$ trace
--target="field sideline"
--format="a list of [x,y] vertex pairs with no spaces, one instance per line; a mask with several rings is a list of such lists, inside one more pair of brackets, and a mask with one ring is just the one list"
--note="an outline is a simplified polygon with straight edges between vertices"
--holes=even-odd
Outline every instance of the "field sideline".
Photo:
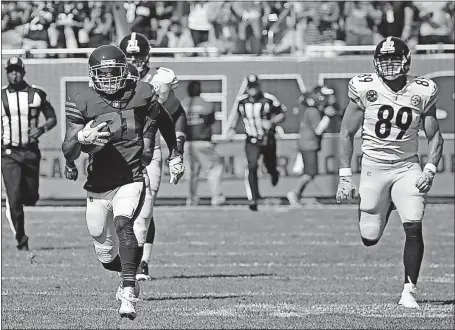
[[2,296],[1,323],[3,329],[145,329],[164,328],[211,329],[215,328],[324,329],[370,328],[389,329],[452,329],[454,320],[454,204],[427,206],[424,223],[425,253],[419,284],[418,299],[423,309],[416,311],[405,310],[397,305],[403,281],[402,256],[404,233],[400,222],[394,213],[379,244],[369,248],[363,247],[358,236],[357,211],[355,205],[307,207],[298,210],[283,206],[265,206],[254,214],[244,206],[210,207],[158,207],[155,211],[157,233],[151,270],[155,280],[143,284],[137,308],[139,316],[133,321],[120,319],[117,312],[118,304],[114,298],[119,279],[116,274],[105,271],[97,260],[86,228],[83,207],[46,207],[26,208],[26,230],[30,237],[31,252],[18,252],[2,208],[2,250],[1,289]]

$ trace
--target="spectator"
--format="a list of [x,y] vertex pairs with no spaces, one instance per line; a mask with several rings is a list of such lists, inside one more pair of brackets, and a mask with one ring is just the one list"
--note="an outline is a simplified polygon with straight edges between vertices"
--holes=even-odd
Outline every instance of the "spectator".
[[137,7],[133,2],[127,10],[127,18],[130,22],[132,17],[135,17],[131,24],[131,31],[134,32],[140,33],[146,36],[149,40],[153,38],[150,21],[151,19],[156,17],[155,3],[151,1],[140,1]]
[[372,3],[364,1],[345,2],[344,14],[345,16],[346,45],[350,46],[355,45],[372,45],[375,43],[374,36],[378,25],[380,24],[382,15],[381,11],[375,9]]
[[215,122],[215,110],[211,104],[201,98],[201,81],[190,81],[187,88],[188,97],[182,101],[182,105],[187,114],[188,122],[188,132],[185,145],[185,154],[188,155],[189,164],[186,168],[189,175],[189,193],[186,205],[197,205],[198,202],[197,191],[198,180],[201,170],[208,172],[206,176],[211,192],[211,205],[222,205],[226,200],[221,191],[221,182],[224,169],[219,154],[216,152],[215,145],[212,141],[212,126]]
[[[183,48],[190,47],[188,48],[194,47],[194,42],[190,30],[186,27],[182,27],[181,22],[177,19],[173,19],[166,33],[162,38],[159,46],[169,48]],[[176,54],[176,56],[182,56],[182,54]],[[172,54],[167,55],[172,57]]]
[[[263,26],[265,25],[270,8],[266,5],[265,9],[266,13],[263,13],[263,6],[261,2],[257,1],[240,1],[232,3],[232,10],[239,22],[238,25],[238,38],[244,53],[261,54],[261,42]],[[248,33],[250,29],[252,33]]]
[[422,44],[450,43],[450,39],[453,29],[452,20],[448,9],[447,3],[441,2],[416,2],[414,4],[419,12],[419,17],[421,21],[419,43]]
[[209,15],[208,11],[209,7],[209,3],[206,1],[197,1],[190,4],[190,11],[188,17],[188,28],[190,29],[195,46],[208,41],[209,39],[209,32],[212,28],[212,25],[209,20]]
[[267,45],[267,53],[272,54],[290,54],[294,47],[298,50],[303,50],[303,38],[296,38],[296,34],[297,34],[295,21],[293,17],[288,16],[285,18],[286,26],[283,32],[281,38],[274,43]]
[[31,7],[28,3],[24,2],[2,2],[2,48],[5,49],[9,48],[13,49],[22,48],[22,38],[25,33],[19,28],[27,23],[31,14]]
[[29,50],[30,49],[47,49],[50,45],[50,41],[49,34],[53,34],[54,46],[56,45],[55,41],[58,36],[55,26],[51,26],[54,18],[51,12],[45,8],[36,8],[32,14],[32,20],[28,23],[23,26],[26,33],[23,40],[22,48]]
[[[89,16],[85,17],[82,31],[86,34],[85,38],[86,42],[86,46],[91,48],[95,48],[99,46],[109,44],[111,41],[111,33],[113,25],[113,16],[108,5],[99,1],[95,1],[92,5]],[[81,44],[85,43],[80,39],[84,39],[80,32],[79,37]]]
[[[56,26],[59,32],[57,47],[62,48],[79,48],[79,30],[83,28],[83,23],[88,14],[88,4],[84,2],[60,2],[57,6],[57,15]],[[81,43],[85,43],[84,38]]]
[[380,2],[379,5],[382,12],[382,17],[381,22],[378,27],[378,31],[384,39],[389,36],[393,36],[401,39],[407,42],[411,36],[412,25],[414,20],[414,8],[411,2],[403,1],[388,1],[386,2]]
[[209,33],[209,39],[207,43],[201,45],[217,47],[220,54],[229,54],[236,53],[236,43],[238,39],[237,34],[237,26],[236,19],[232,12],[230,2],[211,2],[209,8],[210,20],[212,23],[212,29]]
[[[299,21],[297,28],[299,42],[305,45],[333,45],[337,36],[337,31],[339,27],[338,23],[340,15],[340,12],[338,3],[329,1],[325,1],[321,3],[311,2],[300,3],[295,5],[296,10]],[[333,54],[325,52],[320,55],[328,56],[332,56]],[[297,50],[301,50],[302,46],[298,44]]]

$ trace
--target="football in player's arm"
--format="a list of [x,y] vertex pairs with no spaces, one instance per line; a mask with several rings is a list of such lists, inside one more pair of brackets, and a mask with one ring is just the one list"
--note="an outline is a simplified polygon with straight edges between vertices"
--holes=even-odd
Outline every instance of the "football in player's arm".
[[[107,122],[96,123],[94,118],[84,125],[85,120],[76,110],[76,103],[68,101],[66,104],[66,133],[62,148],[66,160],[65,173],[65,177],[70,180],[77,180],[78,175],[78,171],[74,161],[79,158],[81,151],[90,154],[95,153],[103,148],[110,140],[112,133]],[[175,168],[171,165],[177,162],[172,160],[181,157],[177,149],[177,142],[174,123],[168,112],[161,107],[156,101],[149,106],[151,110],[149,113],[143,135],[144,142],[144,146],[142,159],[145,166],[152,161],[155,144],[155,135],[159,129],[169,149],[169,161],[170,167],[171,183],[177,184],[183,174],[180,167]]]

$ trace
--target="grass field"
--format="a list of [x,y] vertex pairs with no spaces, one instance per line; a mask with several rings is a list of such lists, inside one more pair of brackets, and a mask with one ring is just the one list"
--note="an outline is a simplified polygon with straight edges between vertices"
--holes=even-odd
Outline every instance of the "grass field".
[[394,215],[377,247],[364,248],[358,236],[357,212],[354,206],[310,207],[298,210],[285,207],[266,207],[253,214],[244,207],[205,208],[159,207],[155,212],[157,231],[152,269],[154,280],[142,285],[141,300],[137,303],[138,317],[133,321],[119,318],[118,303],[114,298],[119,279],[116,274],[105,271],[97,260],[85,224],[83,208],[65,208],[39,207],[26,210],[26,228],[30,238],[31,252],[18,252],[6,219],[2,218],[2,300],[1,317],[3,329],[71,329],[75,328],[116,329],[188,328],[195,329],[234,328],[308,329],[313,328],[450,329],[454,327],[454,205],[428,205],[424,223],[425,253],[419,284],[418,296],[422,309],[418,311],[407,310],[397,305],[403,281],[402,254],[404,235],[400,221]]

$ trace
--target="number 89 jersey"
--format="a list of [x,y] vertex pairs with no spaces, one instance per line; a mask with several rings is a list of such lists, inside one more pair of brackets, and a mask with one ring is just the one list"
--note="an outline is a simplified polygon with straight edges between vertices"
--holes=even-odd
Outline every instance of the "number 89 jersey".
[[416,154],[418,150],[418,133],[422,115],[437,101],[437,86],[432,80],[422,77],[408,77],[408,81],[405,87],[397,92],[392,91],[376,74],[360,74],[350,80],[348,88],[348,97],[364,111],[364,119],[362,127],[362,152],[369,157],[379,161],[397,161],[406,159]]

